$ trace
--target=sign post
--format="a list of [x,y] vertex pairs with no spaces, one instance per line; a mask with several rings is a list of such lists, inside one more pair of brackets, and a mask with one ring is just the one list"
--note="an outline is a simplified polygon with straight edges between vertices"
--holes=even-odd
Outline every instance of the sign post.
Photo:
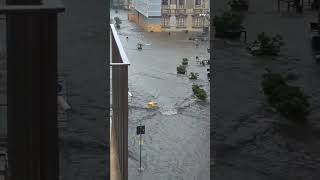
[[141,162],[141,154],[142,148],[141,150],[142,142],[142,136],[141,135],[144,134],[145,134],[145,126],[139,125],[141,126],[137,126],[137,135],[140,135],[140,140],[139,142],[140,146],[140,166],[138,170],[138,171],[142,172],[140,171],[144,171],[143,170]]

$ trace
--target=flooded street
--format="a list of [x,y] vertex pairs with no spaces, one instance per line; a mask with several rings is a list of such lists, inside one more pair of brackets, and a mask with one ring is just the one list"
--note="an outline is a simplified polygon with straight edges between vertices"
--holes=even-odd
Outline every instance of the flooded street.
[[[209,95],[209,83],[207,77],[207,68],[210,66],[203,66],[196,63],[195,58],[197,55],[201,59],[208,59],[209,55],[207,49],[209,46],[208,42],[202,42],[197,49],[193,41],[188,40],[191,34],[179,33],[171,33],[170,37],[167,33],[149,33],[145,32],[133,23],[127,21],[127,11],[120,11],[117,15],[112,9],[111,14],[112,18],[118,16],[122,21],[121,27],[118,31],[119,35],[131,64],[129,68],[129,90],[132,94],[129,100],[129,180],[151,179],[164,180],[180,180],[209,179],[210,172],[209,167],[209,163],[210,109],[209,97],[206,102],[202,102],[193,96],[192,88],[192,84],[198,84],[203,85],[203,87]],[[193,72],[199,73],[199,80],[190,80],[184,75],[177,75],[176,70],[177,65],[181,63],[182,58],[189,58],[189,64],[187,68],[188,73]],[[141,173],[138,172],[139,164],[139,136],[136,135],[136,127],[141,124],[146,126],[146,133],[143,137],[142,154],[142,165],[145,170]],[[147,107],[147,102],[154,101],[158,103],[158,108],[151,109]],[[141,51],[137,50],[136,45],[139,42],[146,44]]]
[[[216,39],[214,42],[215,74],[214,84],[216,84],[214,98],[216,103],[215,107],[214,122],[212,126],[215,136],[214,141],[216,166],[211,170],[213,179],[228,180],[233,179],[242,180],[317,180],[320,176],[320,144],[318,140],[320,136],[320,117],[319,110],[320,84],[317,80],[320,74],[320,66],[311,58],[311,48],[309,22],[316,21],[317,13],[306,9],[303,15],[296,14],[294,10],[288,13],[284,4],[281,13],[277,13],[277,1],[259,0],[250,2],[249,12],[244,14],[244,26],[248,34],[248,43],[256,38],[257,34],[264,31],[268,34],[279,34],[283,36],[286,45],[281,49],[280,56],[276,58],[268,57],[252,57],[245,49],[245,43],[237,43]],[[275,72],[279,72],[283,75],[294,73],[299,77],[295,80],[290,80],[289,84],[299,86],[310,98],[311,112],[307,123],[303,125],[294,123],[285,119],[270,109],[263,94],[261,86],[262,75],[266,67]],[[215,12],[220,13],[227,10],[227,4],[221,1],[215,1]]]

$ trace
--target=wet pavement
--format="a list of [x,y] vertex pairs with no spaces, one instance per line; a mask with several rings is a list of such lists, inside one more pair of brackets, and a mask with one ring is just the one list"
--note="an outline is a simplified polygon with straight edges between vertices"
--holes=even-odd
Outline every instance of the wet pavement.
[[[129,68],[129,90],[133,96],[129,98],[129,180],[151,179],[164,180],[180,180],[209,179],[210,172],[209,167],[209,141],[210,131],[210,104],[209,83],[207,77],[207,68],[210,66],[203,66],[196,63],[195,58],[197,55],[201,59],[208,59],[209,55],[207,51],[208,46],[208,42],[202,42],[197,49],[194,42],[187,39],[193,34],[177,33],[171,33],[170,37],[167,33],[150,33],[144,32],[133,23],[127,21],[126,11],[120,11],[117,15],[112,9],[111,16],[119,16],[122,21],[121,27],[118,31],[125,50],[131,64]],[[190,80],[184,75],[177,75],[176,70],[177,65],[181,63],[182,58],[189,58],[189,64],[187,68],[188,73],[193,72],[199,73],[199,80]],[[140,123],[146,126],[146,133],[143,137],[142,154],[142,165],[145,170],[141,173],[138,172],[139,164],[139,136],[136,135],[136,128]],[[194,97],[192,91],[192,84],[202,84],[209,96],[205,102],[201,102]],[[147,108],[148,101],[154,101],[158,103],[159,107],[154,109]],[[136,45],[139,42],[146,44],[141,51],[137,50]]]
[[[316,140],[320,138],[320,116],[319,112],[320,84],[315,77],[320,77],[320,67],[311,57],[309,22],[316,20],[317,14],[307,9],[303,15],[297,15],[294,11],[287,13],[285,7],[279,14],[277,11],[276,0],[259,0],[250,2],[249,12],[245,14],[244,25],[248,34],[248,42],[252,41],[259,33],[264,31],[270,34],[281,34],[286,44],[282,49],[280,57],[276,58],[266,57],[253,57],[246,52],[244,43],[231,42],[218,39],[214,40],[215,72],[214,84],[216,84],[214,98],[217,104],[213,115],[214,121],[213,127],[214,133],[215,167],[211,170],[212,178],[224,180],[236,179],[253,180],[301,180],[316,180],[320,178],[320,143]],[[265,71],[266,66],[273,71],[285,74],[294,73],[298,75],[298,79],[288,83],[299,86],[310,98],[311,107],[312,111],[308,119],[308,123],[304,125],[296,124],[283,118],[273,111],[267,104],[261,89],[261,76]],[[216,1],[216,14],[226,10],[226,4],[222,1]]]

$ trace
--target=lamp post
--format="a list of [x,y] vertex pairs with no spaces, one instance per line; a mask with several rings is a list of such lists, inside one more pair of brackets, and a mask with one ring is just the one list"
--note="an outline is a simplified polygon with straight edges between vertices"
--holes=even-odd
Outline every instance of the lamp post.
[[203,27],[203,32],[205,32],[205,17],[208,17],[209,13],[207,12],[203,12],[205,13],[200,13],[199,16],[202,17],[202,22],[203,26],[202,29]]

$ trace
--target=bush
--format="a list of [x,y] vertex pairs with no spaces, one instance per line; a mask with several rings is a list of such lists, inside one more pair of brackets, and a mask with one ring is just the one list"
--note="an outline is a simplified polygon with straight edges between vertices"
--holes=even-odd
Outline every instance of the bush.
[[280,74],[268,72],[269,73],[263,74],[263,78],[262,85],[264,93],[269,96],[273,93],[274,89],[279,86],[286,85],[286,81],[285,80]]
[[273,107],[280,113],[284,116],[289,119],[296,120],[305,120],[310,110],[310,105],[308,101],[308,98],[302,91],[299,87],[291,86],[287,85],[287,84],[283,77],[279,74],[269,72],[265,74],[264,73],[263,78],[262,85],[264,93],[267,97],[269,104]]
[[119,17],[115,17],[114,19],[116,23],[117,24],[121,24],[122,22],[120,18]]
[[187,58],[183,58],[182,61],[182,65],[188,65],[188,59]]
[[241,32],[244,28],[242,25],[243,21],[243,18],[240,16],[232,13],[226,12],[221,16],[216,16],[214,17],[215,35],[216,37],[231,38],[231,39],[240,38]]
[[200,85],[192,85],[192,89],[195,96],[200,99],[203,100],[205,100],[207,96],[207,95],[204,89],[202,89]]
[[285,79],[288,81],[293,80],[297,80],[299,77],[299,75],[294,73],[290,73],[286,75]]
[[258,34],[257,38],[258,39],[251,43],[250,43],[248,47],[247,48],[250,52],[252,54],[257,56],[262,55],[278,55],[278,54],[280,51],[280,47],[284,45],[283,39],[282,36],[278,35],[277,35],[273,37],[270,37],[263,32],[259,34]]
[[243,10],[247,11],[248,9],[248,2],[245,0],[232,0],[227,3],[230,5],[230,6],[232,10],[237,11],[245,11]]
[[189,79],[195,80],[198,79],[199,74],[197,73],[191,72],[189,76]]
[[186,67],[184,65],[181,65],[177,66],[177,73],[180,74],[185,74],[186,72]]

